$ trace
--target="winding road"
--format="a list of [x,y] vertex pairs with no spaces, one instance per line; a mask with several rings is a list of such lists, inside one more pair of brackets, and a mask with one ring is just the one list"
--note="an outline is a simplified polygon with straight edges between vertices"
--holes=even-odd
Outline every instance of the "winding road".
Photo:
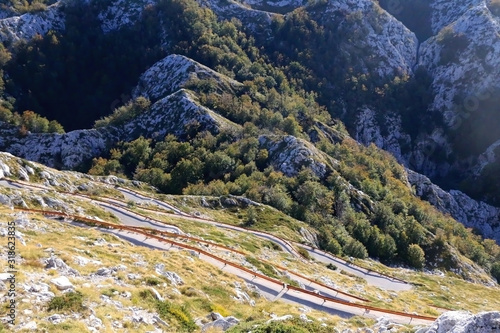
[[[228,273],[231,273],[257,286],[270,299],[274,299],[278,296],[285,301],[299,304],[345,317],[357,315],[362,315],[374,318],[385,316],[398,323],[413,324],[429,324],[434,318],[409,314],[352,303],[352,301],[359,301],[361,298],[347,294],[340,294],[332,289],[299,275],[288,272],[292,276],[306,285],[306,289],[289,286],[285,290],[282,282],[250,271],[198,249],[200,259],[212,264]],[[325,263],[331,263],[348,272],[364,278],[368,283],[385,289],[396,290],[406,290],[412,286],[396,279],[352,265],[340,259],[314,248],[295,243],[294,246],[301,246],[308,251],[310,255],[318,261]],[[126,199],[143,202],[152,202],[164,208],[174,211],[176,216],[203,223],[208,223],[218,227],[252,234],[258,237],[272,241],[294,256],[299,256],[291,242],[267,233],[243,228],[213,221],[198,218],[182,212],[178,209],[168,204],[156,199],[149,198],[136,192],[120,188]],[[94,200],[84,195],[72,194],[81,198],[93,201],[116,216],[124,227],[145,227],[176,234],[183,234],[182,230],[176,226],[165,224],[129,210],[116,204],[107,203],[100,200]],[[156,236],[144,234],[141,230],[119,230],[120,226],[116,226],[116,229],[98,228],[102,231],[112,233],[135,244],[168,251],[174,245],[180,248],[189,248],[189,246],[166,240]],[[0,180],[0,186],[6,186],[13,189],[49,189],[18,182]],[[313,288],[319,290],[320,294],[312,292]]]
[[[213,225],[218,227],[235,231],[250,233],[256,236],[273,242],[281,247],[285,251],[296,257],[300,257],[294,246],[303,248],[308,251],[309,255],[316,260],[326,264],[334,264],[340,269],[354,275],[365,279],[368,284],[373,285],[386,290],[401,291],[412,289],[412,285],[404,281],[373,271],[357,266],[318,249],[298,243],[288,241],[268,233],[227,224],[201,218],[181,212],[180,217],[194,221]],[[154,202],[156,204],[162,203],[161,201],[149,198],[136,192],[125,190],[121,188],[116,188],[123,194],[127,193],[130,199],[135,197],[137,202],[148,203]],[[167,209],[174,210],[172,205],[163,203],[162,207],[167,207]]]

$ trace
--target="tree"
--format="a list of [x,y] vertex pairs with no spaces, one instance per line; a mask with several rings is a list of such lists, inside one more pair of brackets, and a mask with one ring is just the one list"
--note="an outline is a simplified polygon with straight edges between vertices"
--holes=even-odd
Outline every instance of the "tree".
[[171,173],[172,181],[172,185],[171,192],[180,194],[186,185],[190,183],[194,184],[203,177],[203,173],[204,163],[195,157],[191,159],[182,159],[174,168]]
[[28,130],[34,133],[46,133],[48,130],[49,126],[49,122],[46,118],[42,117],[34,112],[33,111],[25,110],[21,116],[22,120],[22,124],[25,125]]
[[151,140],[143,138],[142,136],[137,139],[131,142],[124,145],[125,150],[121,159],[121,161],[124,165],[126,167],[126,171],[130,173],[134,172],[138,164],[141,162],[145,163],[149,158],[151,154],[152,150],[150,146]]
[[284,119],[283,126],[283,130],[287,133],[293,136],[298,136],[302,130],[301,126],[300,125],[293,115],[289,115],[288,117]]
[[410,265],[418,269],[422,269],[424,267],[425,263],[425,253],[422,249],[418,244],[411,244],[408,249],[408,251],[407,258]]
[[205,164],[206,173],[210,179],[216,179],[221,177],[225,174],[232,171],[235,165],[235,161],[223,152],[219,151],[214,153],[207,156]]
[[498,284],[500,284],[500,262],[494,262],[491,268],[491,275],[496,279]]
[[365,259],[368,255],[367,251],[365,247],[362,243],[355,239],[350,239],[346,244],[343,249],[343,251],[347,256],[351,256],[356,258]]
[[48,132],[51,133],[57,133],[61,134],[65,133],[65,131],[62,125],[58,122],[54,120],[53,120],[49,122],[48,127]]

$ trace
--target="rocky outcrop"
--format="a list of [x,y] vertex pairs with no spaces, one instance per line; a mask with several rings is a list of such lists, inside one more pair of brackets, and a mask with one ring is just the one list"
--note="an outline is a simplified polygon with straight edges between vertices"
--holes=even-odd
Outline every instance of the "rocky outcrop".
[[243,4],[233,0],[197,0],[201,6],[209,8],[221,19],[231,20],[232,18],[236,18],[242,22],[245,26],[247,28],[257,34],[265,34],[269,30],[272,19],[277,14],[248,7]]
[[500,208],[494,207],[483,202],[474,200],[462,192],[455,190],[447,192],[431,182],[427,177],[407,169],[409,183],[415,188],[416,195],[429,202],[443,213],[449,214],[454,218],[462,223],[467,227],[474,228],[482,233],[486,237],[494,239],[500,243]]
[[356,125],[355,138],[357,141],[367,145],[373,143],[380,148],[390,152],[400,161],[405,159],[402,149],[402,145],[408,145],[412,142],[410,136],[402,131],[401,126],[401,117],[397,114],[390,114],[385,117],[383,126],[387,128],[387,135],[382,135],[382,131],[376,118],[376,111],[369,107],[366,106],[358,111],[358,119]]
[[333,165],[337,165],[337,162],[325,154],[320,151],[310,143],[304,140],[291,136],[263,135],[259,137],[260,146],[268,150],[270,164],[274,166],[275,169],[280,171],[287,176],[295,176],[303,167],[311,169],[319,178],[323,178],[327,173],[333,169]]
[[28,40],[37,35],[44,35],[51,30],[63,30],[65,25],[65,19],[61,9],[62,1],[60,1],[40,12],[28,13],[17,16],[11,16],[6,18],[0,19],[0,41],[12,43],[21,40]]
[[470,7],[479,5],[485,3],[485,0],[433,0],[429,1],[432,12],[431,17],[431,24],[433,32],[436,34],[442,29],[455,21],[465,13]]
[[[377,74],[382,77],[407,74],[411,74],[417,59],[418,40],[414,33],[391,15],[381,8],[374,0],[344,0],[340,1],[328,1],[325,6],[318,9],[316,14],[323,25],[338,24],[343,37],[340,47],[341,51],[349,57],[356,59],[356,66],[366,73]],[[332,21],[339,17],[344,18],[337,22]]]
[[207,316],[208,319],[213,321],[206,324],[202,327],[201,331],[204,332],[215,330],[220,331],[220,330],[225,331],[239,323],[238,319],[232,316],[224,317],[218,313],[214,312]]
[[179,137],[183,137],[189,131],[191,126],[197,131],[208,131],[215,134],[224,129],[239,128],[242,127],[232,122],[213,111],[199,104],[194,94],[187,90],[182,89],[180,91],[161,99],[151,106],[151,110],[147,113],[141,115],[126,124],[122,128],[123,138],[128,141],[136,138],[141,135],[150,138],[162,138],[167,134],[173,134]]
[[180,137],[184,136],[191,128],[200,131],[209,131],[215,134],[224,129],[236,129],[241,127],[198,103],[194,94],[187,90],[181,90],[173,94],[161,99],[152,105],[150,111],[135,118],[127,123],[116,126],[109,126],[97,129],[76,130],[63,134],[29,134],[24,137],[18,137],[16,129],[9,125],[0,123],[0,149],[7,151],[17,156],[44,164],[48,166],[64,169],[73,169],[97,156],[101,155],[117,142],[134,140],[141,136],[148,138],[162,138],[169,133]]
[[117,30],[124,26],[132,25],[140,18],[142,13],[147,6],[151,6],[157,2],[154,0],[137,0],[133,1],[123,0],[115,0],[106,9],[99,14],[98,18],[102,22],[101,26],[102,30],[106,33]]
[[133,97],[143,96],[154,101],[173,93],[186,86],[187,83],[193,82],[199,80],[211,80],[217,84],[216,88],[218,92],[233,92],[233,87],[242,86],[242,84],[203,65],[185,56],[173,54],[168,56],[156,63],[140,76],[139,82],[133,93]]
[[483,312],[473,316],[471,313],[462,311],[451,311],[443,314],[429,327],[420,329],[415,333],[495,333],[500,331],[500,312]]
[[[420,49],[419,65],[425,67],[431,74],[434,80],[433,85],[436,95],[431,108],[444,114],[444,120],[448,126],[456,126],[457,118],[465,115],[457,114],[455,102],[458,97],[464,97],[468,95],[472,98],[477,95],[476,100],[482,94],[493,87],[500,87],[500,26],[498,18],[494,17],[484,2],[469,9],[465,13],[435,36],[423,43]],[[472,108],[479,101],[465,100],[466,106]]]
[[0,139],[0,148],[17,156],[30,160],[39,162],[52,167],[56,167],[68,169],[75,168],[83,162],[101,154],[107,149],[108,143],[115,138],[110,131],[101,129],[97,130],[93,129],[72,131],[64,134],[29,134],[24,137],[18,137],[15,129],[4,124],[1,130],[3,139]]

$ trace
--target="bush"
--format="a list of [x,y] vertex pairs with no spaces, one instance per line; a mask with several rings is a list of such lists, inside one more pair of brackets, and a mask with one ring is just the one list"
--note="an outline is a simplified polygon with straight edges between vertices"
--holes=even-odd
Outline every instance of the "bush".
[[83,295],[78,291],[76,292],[70,292],[65,294],[61,296],[57,296],[51,299],[48,304],[48,311],[63,311],[80,312],[86,308],[83,305]]
[[420,269],[424,267],[425,263],[425,254],[421,247],[419,245],[415,244],[411,244],[408,249],[408,256],[407,258],[410,265],[418,269]]
[[199,327],[195,323],[190,314],[184,306],[177,305],[167,301],[156,301],[156,308],[161,318],[166,319],[172,317],[176,319],[182,327],[184,331],[191,332],[195,331]]
[[335,255],[340,255],[342,252],[342,248],[338,241],[337,240],[332,238],[329,241],[325,248],[325,250]]
[[498,284],[500,284],[500,262],[496,262],[492,265],[491,270],[491,275],[496,279]]
[[299,247],[297,251],[302,257],[308,260],[312,259],[311,258],[309,252],[305,249],[301,247]]
[[365,259],[368,255],[367,251],[365,247],[362,243],[355,239],[352,239],[348,242],[347,242],[343,249],[344,253],[348,256],[351,256],[356,258]]
[[150,286],[156,286],[160,284],[162,282],[158,279],[153,277],[148,277],[145,279],[145,283]]
[[331,263],[329,263],[326,267],[329,269],[333,270],[337,270],[337,266]]

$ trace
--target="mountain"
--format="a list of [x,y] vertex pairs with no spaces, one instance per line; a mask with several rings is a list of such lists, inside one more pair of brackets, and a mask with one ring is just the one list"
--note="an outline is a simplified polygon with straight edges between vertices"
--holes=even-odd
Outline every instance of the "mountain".
[[[352,259],[391,274],[400,270],[421,289],[408,297],[428,299],[440,283],[458,283],[469,291],[496,290],[500,272],[499,129],[498,119],[499,3],[495,0],[376,1],[372,0],[311,1],[221,0],[65,0],[28,3],[8,2],[1,6],[0,33],[0,149],[16,156],[0,154],[0,176],[11,181],[21,179],[30,191],[12,192],[15,183],[1,181],[6,190],[0,201],[14,209],[52,209],[94,221],[128,222],[123,208],[111,212],[95,202],[65,201],[64,193],[93,195],[96,200],[129,200],[138,189],[170,212],[178,213],[173,219],[194,218],[187,228],[200,236],[199,224],[205,217],[242,228],[294,240],[288,252],[318,259],[311,246],[341,257],[346,268]],[[268,277],[283,276],[277,269],[258,261],[276,257],[277,246],[286,252],[287,241],[277,241],[259,258],[244,259]],[[156,307],[160,320],[175,318],[176,329],[194,330],[187,308],[178,309],[167,304],[169,316]],[[232,249],[239,244],[251,252],[257,240],[231,239],[217,235],[215,239]],[[205,310],[187,299],[192,292],[184,289],[183,300],[198,315]],[[443,303],[431,301],[435,306],[449,308],[455,293],[447,293]],[[458,309],[489,310],[470,301]],[[418,303],[415,307],[435,317],[440,314]],[[145,307],[156,304],[148,295],[139,296]],[[434,280],[439,269],[447,273],[443,280]],[[127,187],[126,194],[112,189],[113,185]],[[136,209],[137,201],[130,199],[126,209]],[[195,293],[213,295],[211,286]],[[380,306],[387,302],[367,291]],[[214,314],[214,321],[231,322]],[[284,265],[286,259],[276,259],[275,264]],[[150,319],[151,325],[161,325],[161,321]],[[422,285],[431,285],[428,296]],[[251,289],[235,287],[241,293]]]
[[[271,166],[288,178],[301,177],[301,167],[313,171],[313,182],[336,190],[338,205],[343,201],[367,216],[373,233],[380,227],[384,233],[391,232],[373,216],[386,194],[379,186],[387,186],[382,170],[372,171],[380,176],[372,182],[364,179],[369,173],[348,170],[361,161],[349,162],[336,146],[344,146],[354,154],[374,154],[353,147],[348,132],[362,144],[374,143],[394,154],[398,160],[440,182],[464,166],[451,142],[453,133],[446,127],[450,122],[441,91],[442,78],[460,77],[457,67],[473,66],[471,53],[481,41],[463,47],[463,58],[441,60],[448,38],[465,40],[475,24],[482,24],[481,38],[494,28],[495,18],[486,4],[476,3],[470,7],[452,10],[437,2],[427,6],[432,35],[423,43],[405,24],[412,26],[403,14],[400,21],[374,1],[313,2],[305,5],[299,2],[279,2],[231,3],[163,1],[130,2],[121,0],[102,2],[65,1],[56,3],[43,10],[3,19],[5,51],[5,107],[31,107],[45,115],[76,126],[94,121],[95,129],[80,129],[63,134],[30,133],[18,135],[15,117],[11,116],[3,126],[1,147],[16,155],[64,169],[89,170],[94,173],[113,172],[148,180],[166,192],[199,191],[194,182],[210,184],[221,179],[237,181],[243,167],[247,176]],[[486,237],[500,239],[498,209],[458,191],[445,192],[422,176],[402,169],[392,173],[410,194],[414,185],[416,194]],[[300,186],[285,183],[270,187],[270,197],[257,195],[257,199],[270,202],[297,217],[307,220],[323,219],[330,214],[342,219],[343,209],[326,208],[324,217],[311,215],[317,208],[302,203]],[[167,134],[190,143],[188,150],[161,163],[165,148],[156,148]],[[96,40],[99,47],[76,53],[74,43],[77,39]],[[469,84],[463,87],[454,81],[447,83],[457,90],[445,96],[449,102],[463,90],[471,91]],[[100,55],[109,58],[114,51],[123,54],[116,63],[97,62]],[[60,78],[76,83],[81,74],[88,79],[79,90],[72,83],[61,87]],[[251,186],[226,190],[230,193],[251,195]],[[66,69],[77,60],[87,67],[74,73]],[[85,22],[95,22],[92,29],[78,33],[74,31]],[[403,257],[407,243],[398,244],[387,240]],[[218,140],[215,146],[197,133],[209,133]],[[102,107],[109,101],[116,110],[108,117]],[[240,157],[229,149],[229,144],[249,152]],[[194,168],[190,176],[178,174],[184,167]],[[83,95],[93,87],[97,92],[90,100]],[[346,121],[347,132],[338,121],[330,119],[332,115]],[[356,238],[370,248],[370,236]],[[121,92],[121,99],[112,100],[111,91]],[[67,107],[74,107],[76,118],[67,115]],[[159,20],[160,13],[168,13],[169,21]],[[110,80],[109,75],[120,75],[123,80]],[[54,97],[67,94],[58,104]],[[373,168],[369,161],[362,169]],[[235,16],[239,21],[223,21]],[[470,14],[482,22],[471,21]],[[187,25],[196,17],[197,24]],[[371,249],[370,255],[382,253]],[[193,149],[202,155],[191,155]],[[92,113],[82,113],[91,107]],[[454,163],[447,161],[453,155]]]

